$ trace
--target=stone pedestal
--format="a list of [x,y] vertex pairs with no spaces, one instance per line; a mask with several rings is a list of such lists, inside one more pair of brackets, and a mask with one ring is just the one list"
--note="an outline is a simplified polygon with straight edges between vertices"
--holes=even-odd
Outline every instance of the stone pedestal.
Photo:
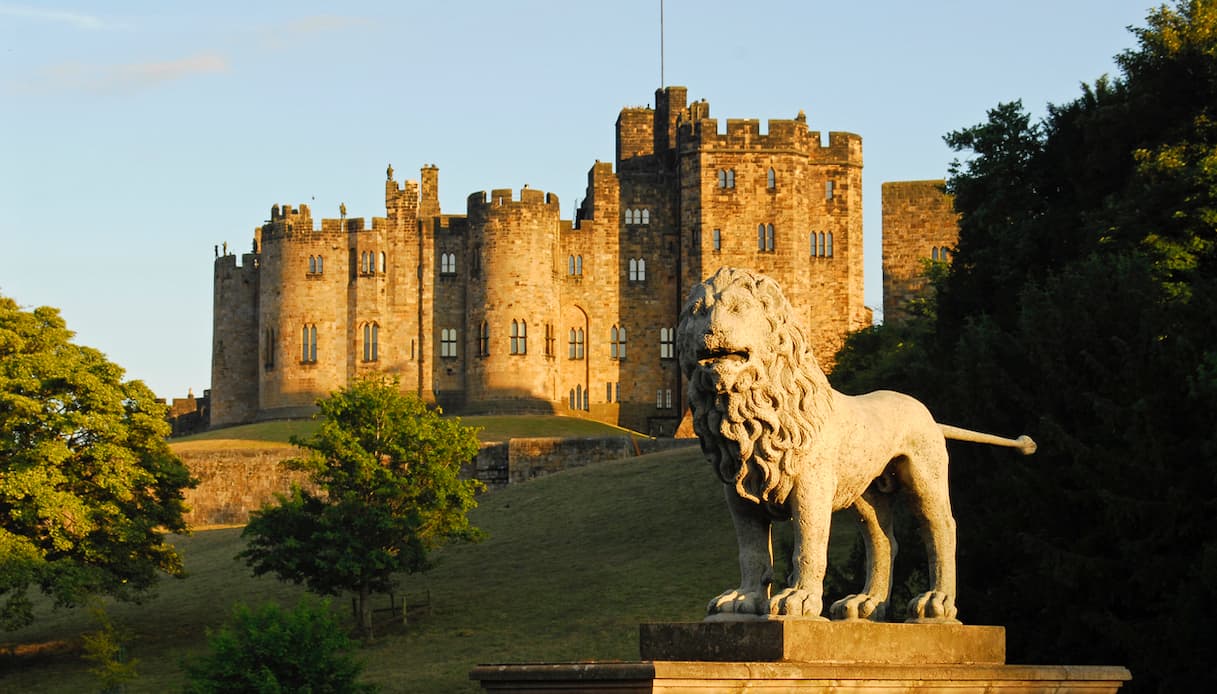
[[1115,692],[1132,676],[1124,667],[1006,665],[1004,628],[937,624],[879,624],[867,622],[827,622],[803,620],[771,620],[763,621],[640,625],[640,662],[594,662],[546,664],[481,665],[471,672],[471,678],[480,681],[484,690],[499,692],[649,692],[717,692],[852,692],[867,693],[926,692],[1027,694],[1084,692],[1088,694]]

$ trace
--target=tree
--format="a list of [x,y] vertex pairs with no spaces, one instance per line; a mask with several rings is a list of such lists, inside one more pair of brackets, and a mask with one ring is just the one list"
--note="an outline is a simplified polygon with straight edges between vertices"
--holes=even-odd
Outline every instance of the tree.
[[476,457],[479,445],[474,428],[462,426],[458,420],[442,418],[439,410],[428,409],[418,398],[401,393],[396,381],[362,379],[318,402],[322,423],[316,434],[306,440],[293,438],[293,443],[309,450],[309,455],[284,462],[291,469],[305,471],[315,492],[297,487],[275,504],[254,513],[242,536],[248,539],[248,548],[239,554],[259,576],[270,571],[282,579],[304,584],[313,592],[334,596],[344,589],[356,593],[360,630],[371,635],[370,594],[392,590],[397,572],[418,572],[429,568],[429,552],[447,541],[476,540],[480,532],[470,524],[466,513],[476,505],[474,494],[482,488],[480,481],[460,479],[460,466]]
[[9,298],[0,297],[0,599],[0,626],[10,630],[34,621],[28,590],[37,586],[59,606],[81,605],[90,595],[107,594],[123,600],[137,600],[154,586],[160,572],[181,576],[181,559],[164,533],[185,532],[183,490],[194,485],[186,468],[167,448],[166,409],[140,381],[122,381],[123,370],[94,349],[76,345],[57,310],[46,307],[25,311]]
[[[981,447],[952,447],[953,503],[959,526],[960,611],[969,622],[1005,624],[1011,658],[1024,662],[1127,663],[1134,675],[1128,691],[1212,691],[1217,677],[1192,646],[1217,639],[1217,629],[1206,608],[1217,596],[1217,541],[1212,532],[1217,500],[1217,244],[1217,0],[1187,0],[1150,10],[1146,27],[1133,30],[1138,46],[1119,55],[1120,77],[1099,79],[1072,102],[1051,106],[1045,119],[1034,124],[1018,103],[998,105],[985,123],[947,135],[948,143],[971,157],[952,166],[947,186],[961,215],[959,245],[947,274],[936,282],[938,311],[898,330],[924,336],[918,367],[900,372],[940,418],[990,430],[1032,433],[1040,445],[1038,455],[1023,462]],[[851,382],[889,381],[901,358],[890,338],[850,340],[856,352],[840,364],[863,372],[833,376]]]
[[349,654],[354,644],[338,629],[326,603],[318,605],[305,600],[288,612],[271,602],[253,610],[241,604],[235,606],[228,623],[207,636],[211,653],[185,665],[189,681],[184,691],[190,694],[226,694],[231,692],[338,694],[376,691],[373,686],[356,682],[364,666]]

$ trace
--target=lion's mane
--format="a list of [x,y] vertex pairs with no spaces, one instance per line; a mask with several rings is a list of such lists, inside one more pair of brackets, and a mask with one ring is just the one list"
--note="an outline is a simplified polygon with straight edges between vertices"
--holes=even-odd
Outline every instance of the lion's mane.
[[[788,495],[799,471],[800,454],[812,446],[820,427],[832,406],[831,389],[794,318],[794,311],[773,279],[744,270],[723,268],[700,285],[706,296],[716,301],[733,292],[746,292],[756,301],[769,328],[761,345],[749,345],[754,356],[723,393],[708,370],[693,368],[697,360],[686,355],[682,360],[688,382],[693,425],[707,460],[712,463],[724,483],[733,484],[738,495],[757,503],[782,504]],[[689,319],[696,288],[682,310],[679,333],[692,329]]]

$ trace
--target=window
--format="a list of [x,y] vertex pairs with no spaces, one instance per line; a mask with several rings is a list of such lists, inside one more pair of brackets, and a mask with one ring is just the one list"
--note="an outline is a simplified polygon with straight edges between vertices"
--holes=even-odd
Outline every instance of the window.
[[576,406],[576,397],[575,390],[571,389],[569,392],[568,409],[574,410]]
[[489,330],[487,321],[482,321],[479,331],[479,355],[484,357],[489,355]]
[[716,228],[717,229],[713,229],[712,236],[713,249],[716,253],[721,250],[721,230]]
[[582,408],[585,412],[586,411],[590,410],[590,389],[583,391]]
[[581,276],[583,273],[583,260],[581,255],[577,255],[575,258],[575,272],[576,276]]
[[774,252],[774,228],[772,224],[760,224],[758,227],[758,235],[757,239],[758,245],[758,251],[763,252]]
[[641,217],[640,222],[644,225],[649,225],[650,220],[649,209],[644,208],[641,212]]
[[264,355],[264,366],[266,370],[271,370],[274,368],[275,354],[274,344],[275,340],[275,332],[274,328],[268,328],[265,332]]
[[674,358],[674,329],[670,328],[660,328],[660,359],[670,359]]
[[615,325],[611,327],[610,336],[610,358],[616,360],[626,358],[626,329],[623,327],[619,328]]
[[553,324],[545,324],[545,356],[551,357],[555,356],[555,333]]
[[945,247],[934,247],[932,250],[932,258],[934,261],[949,262],[949,250]]
[[672,409],[672,389],[657,389],[656,396],[656,409]]
[[719,188],[728,189],[735,187],[735,174],[734,170],[719,170],[717,174]]
[[735,188],[735,174],[734,170],[728,170],[726,174],[726,178],[727,188],[731,189]]
[[375,323],[365,323],[363,326],[363,361],[367,362],[372,361],[378,361],[378,325]]
[[440,260],[440,271],[441,275],[447,275],[451,276],[456,274],[456,257],[454,253],[441,253]]
[[580,360],[584,358],[584,353],[585,337],[583,328],[579,328],[576,332],[576,353],[575,358]]
[[726,188],[726,170],[719,170],[717,174],[718,180],[718,188]]
[[452,358],[457,357],[457,332],[455,328],[445,328],[441,330],[441,349],[440,356],[446,358]]
[[310,254],[308,261],[308,274],[316,274],[317,271],[316,266],[316,258]]
[[775,171],[772,167],[768,169],[766,182],[767,189],[772,190],[776,188],[776,175]]
[[316,273],[321,275],[324,271],[323,262],[323,256],[318,255],[316,258]]
[[582,276],[583,263],[581,255],[570,255],[568,258],[568,275],[573,277]]
[[379,255],[379,269],[380,273],[384,274],[387,270],[387,257],[385,252],[381,251]]
[[834,197],[834,181],[830,180],[826,182],[825,191],[825,200],[832,200]]
[[646,264],[645,259],[641,258],[636,259],[632,258],[628,262],[628,279],[632,282],[643,282],[646,278]]
[[606,402],[612,403],[612,382],[606,382]]
[[317,330],[315,324],[306,324],[302,329],[302,344],[301,361],[305,363],[315,363],[317,360]]
[[511,325],[510,340],[510,354],[518,354],[522,355],[527,353],[527,326],[525,321],[519,321],[513,320]]
[[810,236],[810,243],[811,255],[814,257],[833,257],[833,236],[832,232],[818,232],[820,233],[812,232]]

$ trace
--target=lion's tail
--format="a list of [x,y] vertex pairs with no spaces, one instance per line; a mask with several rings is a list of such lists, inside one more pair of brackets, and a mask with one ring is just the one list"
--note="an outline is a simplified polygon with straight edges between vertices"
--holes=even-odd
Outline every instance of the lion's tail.
[[1024,455],[1030,455],[1036,452],[1037,444],[1028,436],[1024,434],[1015,439],[1011,439],[944,424],[939,424],[945,438],[949,439],[1016,448]]

